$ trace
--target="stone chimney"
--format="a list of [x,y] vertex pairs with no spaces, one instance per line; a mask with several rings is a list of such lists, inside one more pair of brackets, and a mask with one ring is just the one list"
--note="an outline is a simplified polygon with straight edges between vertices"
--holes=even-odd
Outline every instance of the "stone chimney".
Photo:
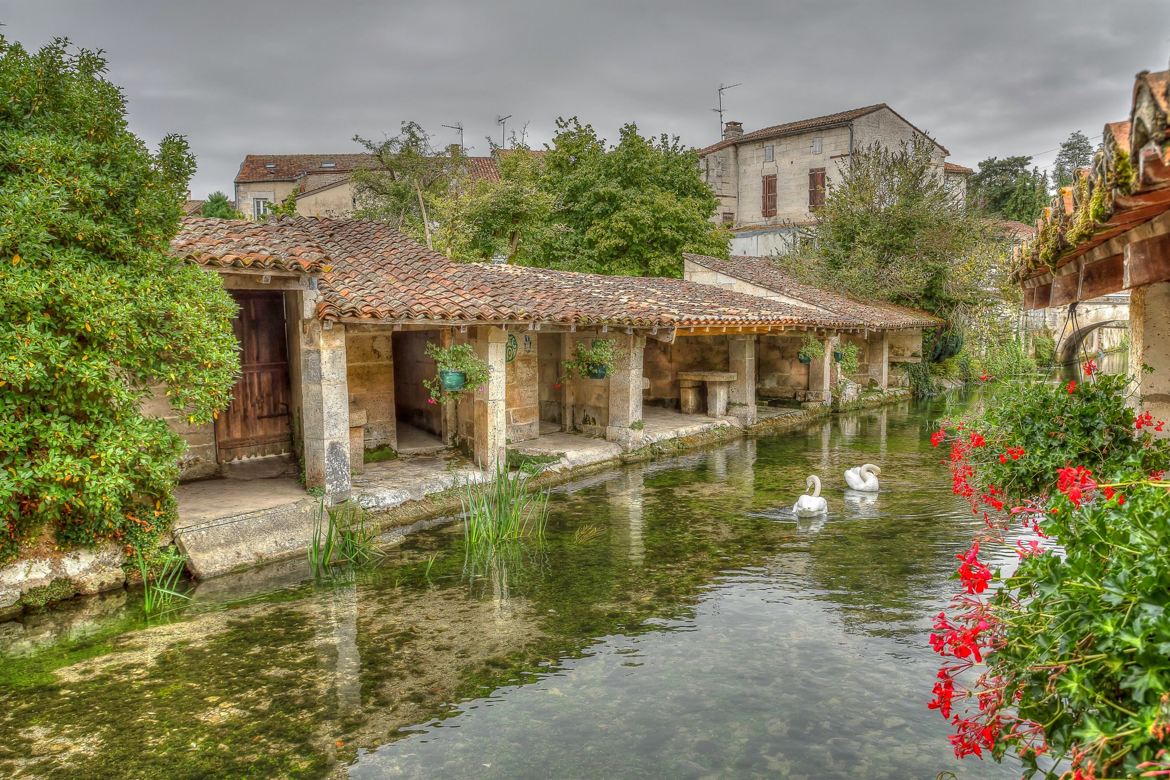
[[741,137],[743,134],[743,126],[741,122],[733,121],[729,121],[725,123],[723,134],[723,140]]

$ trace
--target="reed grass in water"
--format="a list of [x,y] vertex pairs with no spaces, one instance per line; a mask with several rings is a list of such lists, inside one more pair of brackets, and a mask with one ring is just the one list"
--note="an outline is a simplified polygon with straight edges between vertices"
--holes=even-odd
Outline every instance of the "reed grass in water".
[[140,550],[135,550],[136,566],[142,578],[144,588],[143,607],[147,615],[151,615],[173,605],[176,600],[189,600],[190,596],[179,590],[179,585],[187,560],[186,556],[171,547],[158,554],[154,561],[147,561]]
[[548,515],[548,490],[531,491],[529,483],[532,475],[522,471],[511,477],[505,470],[500,470],[493,478],[483,483],[466,485],[461,499],[466,539],[470,548],[483,549],[527,538],[543,539]]
[[385,554],[376,545],[377,533],[367,522],[367,512],[355,503],[347,502],[328,508],[323,497],[319,502],[315,518],[313,534],[307,552],[308,561],[313,575],[318,578],[330,576],[334,566],[348,566],[354,568],[364,568],[375,564],[383,558]]

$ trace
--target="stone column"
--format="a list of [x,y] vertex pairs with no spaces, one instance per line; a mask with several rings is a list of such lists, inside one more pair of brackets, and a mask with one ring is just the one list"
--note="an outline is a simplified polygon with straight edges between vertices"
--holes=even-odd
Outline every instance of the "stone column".
[[474,344],[477,356],[487,363],[491,376],[486,386],[476,390],[474,397],[474,412],[473,457],[477,466],[492,473],[506,466],[506,342],[507,336],[504,328],[496,326],[481,326],[477,328]]
[[729,398],[728,413],[738,419],[745,426],[755,424],[757,417],[757,410],[755,394],[756,384],[756,337],[752,335],[738,335],[729,337],[729,371],[735,373],[737,377],[729,389]]
[[877,358],[879,362],[878,377],[878,382],[880,387],[883,391],[888,389],[889,385],[889,331],[882,331],[880,338],[880,342],[877,349]]
[[646,338],[642,335],[620,334],[612,337],[615,349],[615,367],[608,379],[609,403],[609,416],[605,434],[607,440],[617,442],[627,449],[632,449],[641,443],[644,434],[639,424],[636,430],[630,426],[642,422],[642,397],[643,355]]
[[323,489],[332,503],[348,500],[351,489],[350,430],[345,331],[344,325],[321,321],[313,317],[304,319],[301,342],[301,387],[303,443],[303,461],[306,487]]
[[561,387],[561,431],[570,432],[574,427],[574,380],[565,376],[565,363],[573,360],[576,342],[573,333],[567,332],[561,334],[560,362],[557,367],[559,380]]
[[[1141,411],[1149,411],[1155,419],[1170,421],[1170,320],[1166,317],[1170,308],[1170,282],[1159,282],[1136,288],[1132,291],[1130,301],[1130,374],[1138,378],[1138,406]],[[1164,438],[1170,437],[1170,429],[1153,435]],[[1144,372],[1143,365],[1154,369],[1149,373]]]
[[824,356],[814,359],[809,365],[809,400],[827,405],[832,403],[832,379],[833,353],[836,343],[836,336],[825,336],[822,341]]
[[[441,414],[441,438],[446,446],[451,447],[457,445],[458,435],[458,411],[456,402],[451,402],[442,405]],[[454,331],[447,327],[439,332],[440,346],[445,348],[455,344]]]

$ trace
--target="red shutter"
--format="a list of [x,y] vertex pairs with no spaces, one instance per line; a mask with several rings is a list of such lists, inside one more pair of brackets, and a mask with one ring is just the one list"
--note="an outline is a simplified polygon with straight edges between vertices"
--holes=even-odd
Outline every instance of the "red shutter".
[[776,174],[766,175],[762,177],[762,217],[773,217],[776,215],[777,201],[777,185]]
[[820,207],[824,204],[825,194],[825,168],[809,169],[809,205],[810,211]]

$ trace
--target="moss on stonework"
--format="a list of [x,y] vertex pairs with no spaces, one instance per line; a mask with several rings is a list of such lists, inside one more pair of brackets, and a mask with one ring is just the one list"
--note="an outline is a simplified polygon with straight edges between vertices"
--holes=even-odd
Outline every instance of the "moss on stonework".
[[389,461],[399,458],[398,454],[393,448],[388,445],[383,445],[379,447],[364,451],[363,462],[368,464]]
[[77,589],[73,582],[66,578],[57,578],[47,585],[30,589],[24,593],[18,603],[25,607],[38,608],[52,602],[70,598],[77,593]]

